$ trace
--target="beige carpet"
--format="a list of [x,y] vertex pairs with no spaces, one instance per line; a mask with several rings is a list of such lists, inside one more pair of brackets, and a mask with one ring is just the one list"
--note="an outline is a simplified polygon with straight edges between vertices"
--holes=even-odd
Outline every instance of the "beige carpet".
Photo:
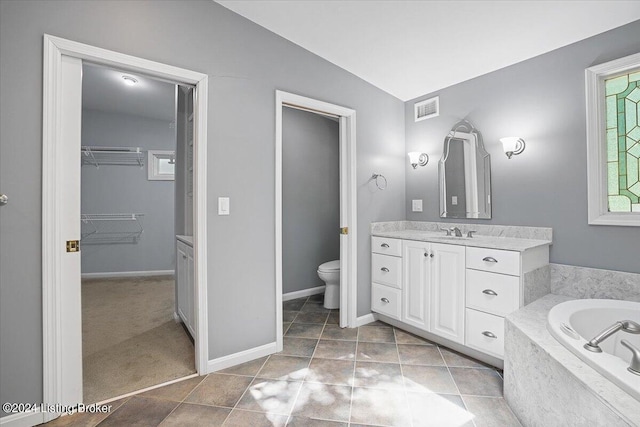
[[155,277],[82,280],[83,361],[83,393],[85,403],[93,403],[191,374],[196,372],[194,364],[194,348],[189,336],[180,323],[173,321],[174,303],[174,277]]

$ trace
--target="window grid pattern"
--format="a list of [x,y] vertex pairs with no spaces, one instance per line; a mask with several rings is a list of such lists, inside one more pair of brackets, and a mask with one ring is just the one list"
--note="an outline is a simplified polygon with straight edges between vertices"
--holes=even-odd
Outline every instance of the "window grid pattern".
[[608,175],[607,179],[608,189],[608,212],[640,212],[640,110],[639,106],[640,98],[640,70],[635,70],[630,73],[605,80],[607,156]]

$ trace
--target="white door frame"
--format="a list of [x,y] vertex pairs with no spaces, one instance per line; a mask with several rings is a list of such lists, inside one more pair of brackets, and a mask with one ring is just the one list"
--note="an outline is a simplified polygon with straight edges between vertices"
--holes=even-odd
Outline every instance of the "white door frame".
[[282,351],[283,346],[282,319],[282,174],[282,113],[284,107],[291,107],[319,114],[339,116],[340,126],[340,193],[341,228],[348,227],[348,234],[341,234],[340,243],[341,252],[340,325],[344,327],[356,327],[357,303],[356,295],[357,291],[357,197],[356,174],[356,111],[348,108],[282,91],[276,90],[275,156],[275,241],[276,305],[276,337],[277,351]]
[[[61,352],[63,348],[81,349],[81,343],[64,343],[63,327],[69,322],[67,313],[62,308],[63,285],[61,275],[66,257],[77,255],[65,252],[65,241],[81,238],[77,236],[61,235],[61,206],[67,202],[69,189],[63,186],[64,178],[61,174],[65,164],[65,139],[61,137],[62,102],[66,94],[62,88],[63,74],[63,56],[153,76],[175,82],[195,85],[194,176],[194,250],[196,301],[195,363],[198,373],[207,374],[208,350],[207,289],[207,221],[206,176],[208,75],[155,62],[44,34],[43,86],[43,196],[42,243],[43,317],[43,403],[48,404],[63,403],[62,397],[68,398],[70,389],[75,389],[63,376],[65,365]],[[56,417],[56,413],[45,413],[45,422]],[[77,119],[78,127],[81,119],[79,113]],[[82,402],[81,397],[75,403]]]

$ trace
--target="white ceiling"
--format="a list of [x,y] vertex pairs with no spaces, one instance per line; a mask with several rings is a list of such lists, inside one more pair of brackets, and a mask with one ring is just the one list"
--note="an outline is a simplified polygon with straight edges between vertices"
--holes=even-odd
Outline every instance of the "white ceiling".
[[[83,68],[83,108],[138,116],[171,122],[175,120],[175,85],[143,76],[100,66],[84,63]],[[124,85],[123,75],[131,76],[138,80],[137,84],[133,86]]]
[[515,1],[456,1],[366,1],[298,0],[294,1],[216,0],[220,4],[365,80],[404,101],[417,97],[527,59],[628,23],[640,19],[640,1]]

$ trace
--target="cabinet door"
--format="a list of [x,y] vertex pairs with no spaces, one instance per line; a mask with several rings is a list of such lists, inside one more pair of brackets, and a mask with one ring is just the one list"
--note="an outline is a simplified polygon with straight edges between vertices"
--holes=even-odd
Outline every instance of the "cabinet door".
[[176,284],[178,291],[178,299],[177,304],[178,314],[186,326],[188,323],[188,314],[189,312],[187,283],[188,261],[188,256],[186,252],[186,245],[180,242],[177,243],[176,258]]
[[463,246],[433,243],[430,247],[434,255],[432,261],[431,284],[430,332],[456,342],[464,344],[465,272],[465,247]]
[[412,241],[403,241],[403,299],[402,318],[403,322],[424,330],[429,330],[429,302],[430,294],[429,287],[431,266],[430,249],[430,243]]
[[187,286],[188,310],[187,326],[193,336],[195,336],[195,288],[194,271],[193,248],[189,247],[187,253],[187,276],[186,280]]

